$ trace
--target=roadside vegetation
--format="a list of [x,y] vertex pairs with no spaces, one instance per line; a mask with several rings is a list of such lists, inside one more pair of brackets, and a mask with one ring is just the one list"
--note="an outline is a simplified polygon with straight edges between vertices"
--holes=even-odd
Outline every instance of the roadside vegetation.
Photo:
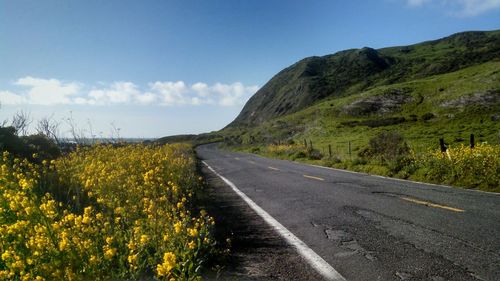
[[[345,96],[327,98],[303,110],[267,121],[259,125],[244,127],[227,127],[219,133],[224,134],[226,147],[281,158],[309,162],[322,165],[382,175],[500,192],[498,156],[500,141],[500,74],[500,62],[492,61],[460,70],[387,86],[379,86]],[[441,157],[440,138],[444,139],[448,152],[445,158]],[[476,148],[468,150],[470,134],[475,134]]]
[[57,158],[41,159],[36,153],[26,160],[4,150],[0,163],[0,280],[142,280],[147,279],[170,280],[201,280],[201,271],[215,252],[215,242],[212,236],[213,220],[205,211],[196,209],[196,197],[202,186],[201,179],[197,173],[194,155],[191,146],[181,144],[157,146],[149,145],[107,145],[83,147]]
[[369,140],[369,144],[352,157],[345,157],[335,153],[323,152],[310,146],[294,144],[273,144],[262,146],[229,146],[229,148],[258,154],[269,157],[290,160],[367,173],[413,180],[495,192],[500,192],[500,145],[491,145],[484,143],[478,144],[473,148],[460,144],[448,147],[446,153],[438,149],[430,149],[426,151],[415,152],[406,142],[403,136],[395,132],[384,132]]

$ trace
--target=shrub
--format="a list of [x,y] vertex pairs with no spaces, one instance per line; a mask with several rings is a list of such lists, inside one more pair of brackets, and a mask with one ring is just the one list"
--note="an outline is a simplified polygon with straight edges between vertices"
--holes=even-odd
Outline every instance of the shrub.
[[324,157],[323,156],[319,150],[315,149],[310,149],[312,150],[308,150],[308,158],[311,160],[320,160]]
[[41,160],[50,160],[55,159],[61,155],[61,151],[54,141],[41,134],[33,135],[22,137],[27,147],[28,153],[31,155],[36,154],[38,155],[37,159],[40,163]]
[[3,151],[7,151],[14,155],[18,157],[23,157],[27,154],[25,145],[21,138],[16,135],[16,129],[13,127],[0,127],[0,149]]
[[336,163],[337,164],[342,162],[342,160],[337,156],[335,155],[331,157],[327,157],[323,158],[323,165],[329,167],[334,167]]
[[355,165],[365,165],[369,162],[365,160],[367,159],[361,158],[356,158],[352,160],[352,164]]
[[[14,127],[0,127],[0,150],[7,151],[15,157],[28,159],[31,161],[36,161],[40,163],[43,160],[49,160],[57,158],[61,153],[60,149],[55,143],[55,142],[45,136],[40,134],[20,137],[16,135],[16,131]],[[33,157],[34,154],[37,157]]]
[[307,156],[305,151],[301,150],[302,151],[296,151],[292,156],[292,160],[298,159],[301,158],[306,158]]
[[403,136],[396,132],[389,131],[387,132],[383,132],[370,139],[368,148],[363,149],[359,153],[361,157],[370,158],[375,158],[383,162],[388,162],[396,160],[398,158],[408,156],[410,152],[409,146],[407,144]]

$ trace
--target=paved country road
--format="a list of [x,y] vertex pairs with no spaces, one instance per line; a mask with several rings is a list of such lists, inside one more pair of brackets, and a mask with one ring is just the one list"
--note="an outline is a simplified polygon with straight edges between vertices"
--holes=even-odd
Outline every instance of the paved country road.
[[217,173],[225,178],[257,205],[325,261],[347,280],[500,280],[500,195],[410,182],[306,165],[288,161],[270,159],[250,154],[218,150],[215,144],[198,146],[197,155]]

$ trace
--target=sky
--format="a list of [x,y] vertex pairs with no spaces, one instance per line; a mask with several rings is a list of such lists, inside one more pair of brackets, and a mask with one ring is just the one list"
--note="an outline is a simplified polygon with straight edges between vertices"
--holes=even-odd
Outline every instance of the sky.
[[0,122],[9,122],[15,113],[22,111],[32,119],[31,132],[35,130],[37,120],[48,116],[60,124],[60,134],[67,137],[69,118],[87,135],[110,136],[119,128],[121,137],[135,137],[154,138],[168,135],[207,132],[221,129],[235,118],[247,100],[279,71],[305,57],[327,55],[346,49],[368,47],[376,48],[411,44],[440,38],[462,31],[500,29],[500,0],[353,0],[349,1],[325,0],[180,0],[176,1],[164,0],[0,0]]

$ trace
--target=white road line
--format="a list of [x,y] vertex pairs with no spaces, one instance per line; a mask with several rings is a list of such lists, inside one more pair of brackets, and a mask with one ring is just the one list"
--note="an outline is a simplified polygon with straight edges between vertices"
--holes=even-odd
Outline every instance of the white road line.
[[291,245],[296,248],[297,252],[321,275],[327,280],[332,281],[345,281],[347,280],[329,264],[304,243],[269,214],[242,192],[229,180],[219,174],[204,161],[201,162],[211,171],[224,181],[228,185],[262,218],[271,226]]

